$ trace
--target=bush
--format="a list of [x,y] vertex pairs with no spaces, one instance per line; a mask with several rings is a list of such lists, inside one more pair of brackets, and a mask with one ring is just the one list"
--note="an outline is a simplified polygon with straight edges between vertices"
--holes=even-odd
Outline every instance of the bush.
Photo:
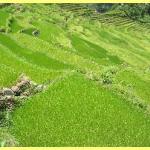
[[132,19],[137,20],[144,17],[144,16],[148,14],[148,12],[150,5],[148,4],[122,4],[120,8],[125,14],[125,16],[126,16]]
[[113,82],[114,75],[117,73],[118,69],[117,67],[112,66],[107,68],[106,67],[106,71],[105,69],[101,75],[103,84],[112,84]]

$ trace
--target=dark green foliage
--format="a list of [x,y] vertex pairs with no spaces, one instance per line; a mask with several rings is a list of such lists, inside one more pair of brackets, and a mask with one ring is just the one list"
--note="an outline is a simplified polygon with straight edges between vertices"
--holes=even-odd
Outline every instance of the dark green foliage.
[[103,84],[112,84],[113,82],[114,75],[117,73],[118,69],[117,67],[108,67],[107,69],[103,71],[102,76],[101,74]]
[[0,3],[0,8],[3,8],[12,4],[8,3]]
[[89,4],[89,7],[94,8],[100,13],[102,13],[106,12],[110,10],[114,4],[110,3],[106,3],[102,4],[100,3],[96,3],[98,4]]
[[136,4],[137,3],[131,4],[112,4],[107,3],[105,4],[89,4],[90,9],[91,8],[94,8],[97,12],[102,13],[106,13],[110,12],[111,14],[111,10],[115,11],[119,11],[118,10],[122,12],[119,12],[121,16],[122,16],[122,15],[130,18],[136,20],[138,20],[145,17],[146,15],[150,15],[150,4],[138,4],[140,3]]
[[149,14],[150,4],[122,4],[120,8],[125,14],[126,16],[136,20],[142,18],[146,15]]

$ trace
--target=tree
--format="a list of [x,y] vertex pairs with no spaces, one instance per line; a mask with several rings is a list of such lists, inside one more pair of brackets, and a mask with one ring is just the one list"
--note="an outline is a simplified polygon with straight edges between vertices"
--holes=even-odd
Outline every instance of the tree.
[[127,16],[131,18],[136,20],[142,18],[146,15],[147,15],[150,10],[150,5],[148,4],[122,4],[120,8],[124,13],[126,17]]

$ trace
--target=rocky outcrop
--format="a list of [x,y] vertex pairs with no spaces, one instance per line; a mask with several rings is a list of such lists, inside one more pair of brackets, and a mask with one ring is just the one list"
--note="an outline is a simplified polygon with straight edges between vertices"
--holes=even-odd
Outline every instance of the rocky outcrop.
[[31,80],[26,76],[22,74],[18,79],[17,83],[11,87],[7,88],[4,88],[0,90],[0,108],[1,110],[6,109],[10,109],[10,111],[18,100],[20,100],[21,101],[26,99],[30,96],[37,93],[42,91],[45,87],[44,85],[40,84],[40,85]]

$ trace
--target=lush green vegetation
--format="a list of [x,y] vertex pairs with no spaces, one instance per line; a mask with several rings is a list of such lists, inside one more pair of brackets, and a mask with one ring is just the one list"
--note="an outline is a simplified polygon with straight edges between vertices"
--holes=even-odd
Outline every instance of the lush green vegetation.
[[[79,75],[75,75],[63,81],[55,84],[51,86],[47,91],[36,96],[29,101],[20,109],[16,110],[14,117],[14,126],[13,131],[18,139],[20,139],[19,143],[24,146],[50,146],[103,146],[130,146],[128,145],[137,146],[148,146],[150,138],[146,136],[149,129],[150,131],[150,127],[149,125],[150,121],[149,117],[145,117],[142,113],[128,104],[122,99],[117,96],[110,91],[105,89],[99,85],[85,79]],[[27,116],[30,114],[30,117]]]
[[149,17],[150,17],[150,5],[149,3],[143,4],[134,3],[134,4],[127,3],[125,4],[90,4],[87,6],[94,8],[99,12],[104,13],[110,11],[114,11],[118,12],[121,16],[125,16],[132,19],[145,22],[149,22],[150,21],[146,18]]
[[150,130],[150,101],[149,97],[150,83],[150,27],[148,23],[143,23],[136,21],[132,18],[118,15],[118,12],[122,10],[116,6],[111,5],[111,10],[108,4],[101,7],[103,13],[96,13],[95,6],[79,4],[11,4],[0,8],[0,16],[2,16],[0,23],[0,87],[10,87],[15,83],[19,75],[23,73],[30,77],[34,81],[38,83],[43,83],[51,81],[46,90],[31,97],[22,105],[16,108],[13,112],[6,111],[0,111],[0,145],[3,146],[101,146],[150,146],[150,137],[148,133]]

